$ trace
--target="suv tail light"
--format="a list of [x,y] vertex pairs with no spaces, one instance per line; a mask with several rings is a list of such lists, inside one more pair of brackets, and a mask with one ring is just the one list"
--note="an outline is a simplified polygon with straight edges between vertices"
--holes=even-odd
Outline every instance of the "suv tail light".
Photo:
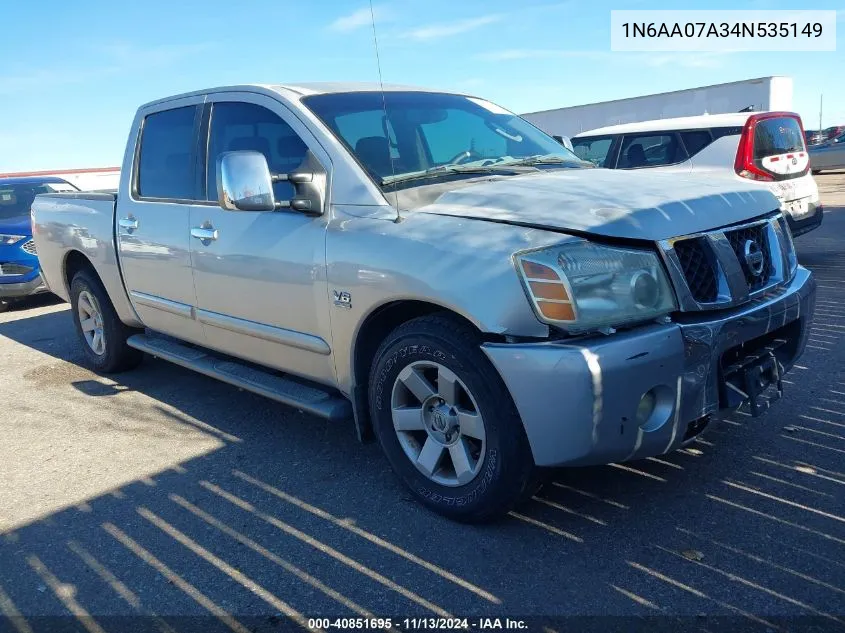
[[739,176],[753,180],[770,182],[800,177],[807,174],[810,169],[809,156],[806,149],[805,136],[800,115],[789,112],[766,112],[752,115],[747,120],[742,131],[735,160],[735,171]]

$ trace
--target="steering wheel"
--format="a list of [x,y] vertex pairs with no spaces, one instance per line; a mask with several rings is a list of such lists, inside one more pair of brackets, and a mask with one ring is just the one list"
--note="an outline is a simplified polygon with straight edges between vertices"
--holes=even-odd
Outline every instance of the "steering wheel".
[[464,163],[483,159],[483,156],[475,150],[465,150],[457,154],[445,164],[457,164],[459,165]]

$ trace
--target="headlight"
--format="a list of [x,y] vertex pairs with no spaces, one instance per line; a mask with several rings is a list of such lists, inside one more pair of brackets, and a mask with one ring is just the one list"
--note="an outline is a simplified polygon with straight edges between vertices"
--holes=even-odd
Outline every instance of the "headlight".
[[17,243],[17,242],[22,240],[27,236],[0,234],[0,245],[9,245]]
[[582,240],[539,250],[515,254],[517,269],[523,280],[526,291],[540,320],[573,333],[618,326],[654,319],[676,309],[675,298],[663,268],[656,254],[647,250],[611,247]]
[[784,248],[787,262],[788,272],[788,279],[791,280],[797,270],[798,264],[797,255],[790,226],[784,215],[782,214],[779,220],[780,221],[781,231],[785,241]]

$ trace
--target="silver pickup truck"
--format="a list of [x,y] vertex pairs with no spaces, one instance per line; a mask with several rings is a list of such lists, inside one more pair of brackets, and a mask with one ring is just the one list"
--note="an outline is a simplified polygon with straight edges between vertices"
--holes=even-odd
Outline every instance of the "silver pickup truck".
[[595,169],[530,124],[491,102],[470,96],[391,86],[316,84],[291,86],[235,86],[176,96],[141,106],[131,128],[117,194],[55,194],[38,196],[32,210],[34,235],[47,285],[68,302],[90,366],[105,373],[133,368],[147,353],[333,421],[353,420],[360,439],[376,436],[395,472],[422,502],[444,515],[469,522],[504,514],[532,489],[545,467],[634,460],[671,451],[694,439],[718,410],[748,406],[755,415],[782,393],[782,376],[803,352],[815,301],[815,278],[798,264],[789,230],[772,193],[729,180]]

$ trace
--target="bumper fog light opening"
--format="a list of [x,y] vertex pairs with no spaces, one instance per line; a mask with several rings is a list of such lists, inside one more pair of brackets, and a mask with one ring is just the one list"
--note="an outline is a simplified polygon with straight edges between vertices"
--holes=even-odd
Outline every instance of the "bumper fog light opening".
[[655,431],[662,427],[673,416],[675,403],[673,390],[668,385],[658,385],[647,391],[641,397],[636,410],[636,422],[643,431],[648,432]]

